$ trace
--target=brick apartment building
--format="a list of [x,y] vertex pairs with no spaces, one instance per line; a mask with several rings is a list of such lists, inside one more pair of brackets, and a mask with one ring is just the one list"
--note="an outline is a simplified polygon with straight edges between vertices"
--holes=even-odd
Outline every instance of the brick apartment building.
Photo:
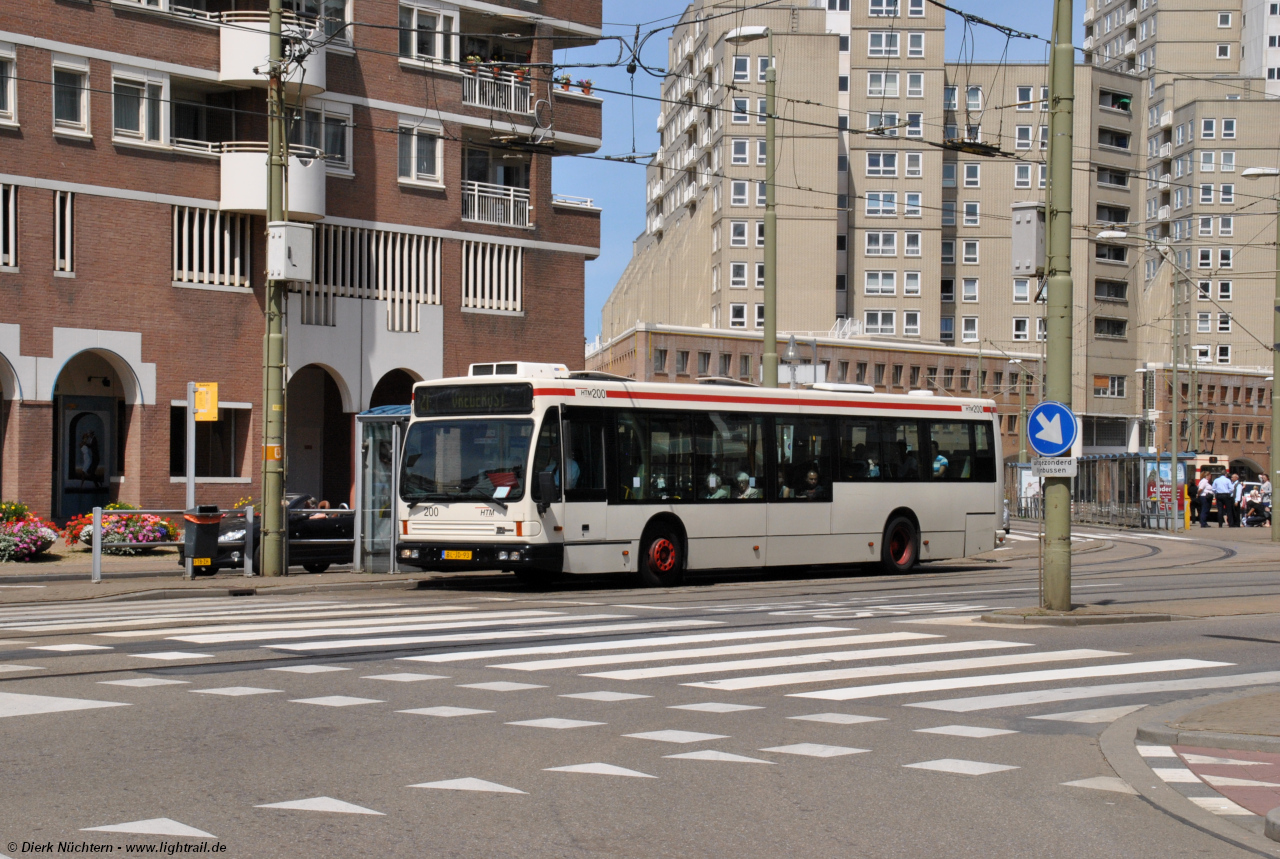
[[[199,426],[197,499],[225,505],[256,493],[260,459],[265,241],[267,0],[11,0],[0,8],[0,498],[24,500],[41,514],[66,517],[111,500],[175,507],[184,496],[182,403],[188,381],[219,382],[220,420]],[[288,217],[315,224],[315,279],[288,285],[287,488],[337,502],[348,500],[353,480],[353,414],[372,406],[407,402],[412,381],[466,372],[467,363],[511,357],[581,366],[584,262],[599,253],[599,212],[589,200],[558,198],[550,191],[554,155],[595,151],[600,145],[601,101],[551,83],[554,49],[589,44],[601,33],[601,0],[286,0],[290,158],[287,173]]]

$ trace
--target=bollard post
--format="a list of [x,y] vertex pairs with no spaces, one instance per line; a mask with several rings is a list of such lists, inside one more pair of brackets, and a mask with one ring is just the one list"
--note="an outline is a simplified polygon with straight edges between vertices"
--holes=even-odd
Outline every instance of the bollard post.
[[92,583],[100,583],[102,578],[101,561],[102,537],[101,529],[102,523],[102,507],[94,507],[92,511],[92,556],[91,579]]
[[253,561],[254,554],[253,532],[252,532],[254,509],[251,504],[245,507],[245,518],[246,524],[243,553],[244,576],[249,577],[255,576]]

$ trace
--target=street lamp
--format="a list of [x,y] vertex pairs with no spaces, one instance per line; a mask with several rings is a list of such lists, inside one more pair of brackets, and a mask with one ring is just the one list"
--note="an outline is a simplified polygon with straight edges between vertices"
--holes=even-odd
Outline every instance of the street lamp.
[[762,373],[762,382],[765,387],[778,387],[778,381],[776,272],[777,268],[777,231],[774,175],[776,159],[775,126],[775,104],[776,70],[774,63],[773,34],[771,27],[756,25],[737,27],[726,34],[725,41],[733,46],[741,46],[763,39],[768,41],[768,66],[766,72],[766,180],[766,206],[764,222],[764,301]]
[[[1274,486],[1278,475],[1276,458],[1277,448],[1277,433],[1280,433],[1280,412],[1276,405],[1276,394],[1280,393],[1276,380],[1280,375],[1280,197],[1277,197],[1277,222],[1276,275],[1273,321],[1273,364],[1271,410],[1271,430],[1269,456],[1269,478]],[[1248,179],[1254,180],[1266,177],[1280,177],[1280,168],[1262,167],[1251,167],[1243,170],[1241,175]],[[1273,512],[1271,530],[1271,542],[1280,544],[1280,524],[1274,514],[1274,492],[1273,495]]]

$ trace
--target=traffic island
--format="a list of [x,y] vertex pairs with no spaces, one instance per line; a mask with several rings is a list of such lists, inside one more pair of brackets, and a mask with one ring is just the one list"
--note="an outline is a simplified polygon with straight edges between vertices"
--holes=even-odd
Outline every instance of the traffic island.
[[1069,611],[1058,611],[1041,608],[1017,608],[1000,610],[981,616],[982,622],[1015,624],[1032,623],[1039,625],[1064,626],[1076,626],[1157,622],[1190,619],[1186,616],[1163,613],[1154,613],[1108,610],[1098,606],[1081,605],[1075,606]]

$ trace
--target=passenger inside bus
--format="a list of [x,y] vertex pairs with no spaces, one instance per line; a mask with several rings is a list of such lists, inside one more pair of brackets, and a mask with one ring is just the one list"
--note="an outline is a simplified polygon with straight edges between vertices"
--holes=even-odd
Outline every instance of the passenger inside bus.
[[731,497],[728,488],[723,483],[719,475],[712,471],[707,478],[707,490],[703,497],[710,500],[727,499]]
[[826,496],[825,490],[820,481],[820,476],[817,468],[811,468],[806,472],[805,481],[797,496],[809,500],[823,500]]
[[736,491],[733,498],[740,500],[755,499],[761,498],[761,494],[758,488],[753,485],[751,477],[744,471],[740,471],[736,476]]

